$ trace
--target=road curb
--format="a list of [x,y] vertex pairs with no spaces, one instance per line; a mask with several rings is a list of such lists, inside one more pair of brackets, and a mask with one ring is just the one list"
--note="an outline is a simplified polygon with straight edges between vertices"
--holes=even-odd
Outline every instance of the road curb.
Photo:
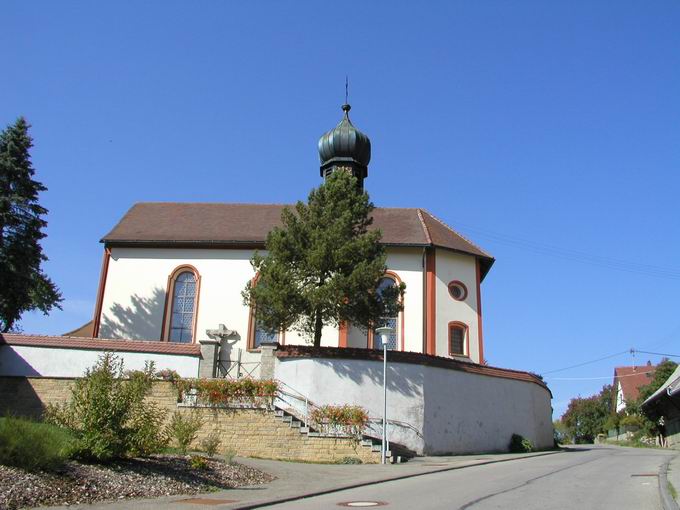
[[[497,459],[461,466],[454,466],[422,472],[383,478],[364,482],[354,483],[323,490],[315,491],[298,495],[272,499],[257,503],[245,504],[240,506],[232,507],[235,510],[249,510],[303,499],[313,497],[339,492],[345,490],[357,488],[393,481],[423,476],[431,474],[463,469],[472,467],[512,461],[563,453],[563,449],[558,451],[538,452],[521,457],[517,457],[506,459]],[[667,510],[676,510],[676,508],[672,508]]]
[[663,507],[664,510],[680,510],[680,508],[669,491],[668,486],[667,472],[670,462],[678,456],[670,457],[660,466],[658,481],[659,479],[659,487],[660,495]]

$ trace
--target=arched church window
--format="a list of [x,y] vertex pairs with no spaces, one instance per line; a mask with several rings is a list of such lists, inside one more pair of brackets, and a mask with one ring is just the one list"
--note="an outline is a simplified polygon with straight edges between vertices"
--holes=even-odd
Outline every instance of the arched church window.
[[[389,327],[393,330],[389,337],[387,348],[390,350],[397,350],[399,347],[398,339],[400,335],[400,327],[398,314],[394,316],[389,316],[381,317],[376,325],[376,329],[379,327]],[[386,276],[380,279],[377,289],[378,296],[381,296],[388,289],[397,285],[396,280],[390,276]],[[374,328],[373,333],[373,340],[374,348],[381,349],[382,347],[379,337]]]
[[[279,332],[273,332],[267,329],[258,318],[257,310],[257,306],[252,306],[250,313],[250,326],[248,347],[251,349],[258,349],[262,343],[270,343],[279,341]],[[254,283],[257,284],[257,276]]]
[[168,306],[170,310],[166,310],[166,323],[164,329],[164,339],[171,342],[184,343],[192,343],[194,339],[198,296],[199,275],[195,268],[188,266],[181,266],[175,270],[169,279],[168,295],[169,299]]
[[449,356],[469,356],[468,349],[468,328],[465,324],[458,322],[452,322],[448,324],[449,330]]

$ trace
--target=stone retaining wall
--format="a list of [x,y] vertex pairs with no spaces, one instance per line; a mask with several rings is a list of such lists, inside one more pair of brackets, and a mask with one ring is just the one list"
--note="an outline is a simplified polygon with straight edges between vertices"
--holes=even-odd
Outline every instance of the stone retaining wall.
[[[175,410],[184,413],[195,412],[201,414],[204,423],[193,446],[198,447],[201,440],[215,430],[220,431],[222,451],[231,450],[240,456],[315,462],[335,462],[347,457],[359,458],[365,463],[375,463],[380,461],[380,452],[372,452],[370,447],[360,446],[356,441],[346,438],[310,436],[277,417],[272,410],[247,408],[231,408],[223,409],[178,407],[176,389],[168,382],[155,382],[149,400],[167,411],[168,421]],[[69,400],[74,379],[60,378],[0,377],[0,415],[11,414],[39,418],[46,404],[65,402]]]

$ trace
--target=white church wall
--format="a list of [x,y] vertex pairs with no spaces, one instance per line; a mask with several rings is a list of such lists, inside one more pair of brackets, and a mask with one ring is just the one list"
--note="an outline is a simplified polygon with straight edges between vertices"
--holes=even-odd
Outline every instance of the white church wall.
[[[449,356],[448,323],[455,321],[461,322],[468,326],[469,344],[469,351],[468,356],[475,362],[479,362],[478,323],[477,304],[476,265],[474,257],[437,248],[436,253],[436,353],[440,356]],[[449,292],[448,284],[455,280],[462,282],[467,289],[467,297],[462,301],[455,300]]]
[[[19,376],[32,377],[36,376],[53,377],[82,377],[87,369],[93,366],[104,351],[92,349],[62,348],[35,346],[9,345],[0,345],[0,376]],[[153,361],[158,370],[169,369],[175,370],[182,377],[191,378],[198,377],[199,357],[195,356],[142,352],[118,352],[114,354],[123,360],[125,370],[139,370],[143,369],[147,361]]]
[[[242,304],[241,292],[254,273],[249,261],[254,250],[234,249],[112,248],[104,294],[99,338],[123,338],[139,340],[160,340],[162,332],[168,277],[179,265],[190,265],[195,267],[200,276],[196,331],[196,339],[206,338],[205,330],[216,328],[221,322],[237,333],[223,345],[227,355],[233,359],[240,348],[243,362],[255,360],[258,355],[247,351],[247,340],[249,321],[249,309]],[[388,248],[387,266],[407,285],[405,300],[404,327],[405,350],[422,351],[422,251],[417,249]],[[325,326],[323,331],[322,346],[337,346],[339,338],[338,327]],[[366,335],[357,328],[350,328],[350,346],[367,347]],[[292,330],[285,333],[285,344],[307,344],[306,338]]]
[[422,352],[423,346],[423,250],[418,248],[396,248],[390,247],[387,251],[387,260],[386,264],[389,270],[397,274],[406,287],[404,298],[403,322],[404,326],[404,351]]
[[[512,434],[517,433],[531,440],[536,448],[550,448],[553,443],[551,396],[547,389],[535,383],[413,363],[390,362],[388,357],[388,420],[402,423],[390,425],[388,433],[390,440],[422,454],[439,454],[496,451],[506,451]],[[275,367],[275,377],[308,398],[316,405],[358,405],[364,407],[374,421],[374,435],[380,436],[379,422],[383,411],[382,362],[364,359],[304,358],[278,358]]]
[[242,349],[243,361],[260,356],[246,351],[247,342],[249,310],[243,303],[240,293],[254,274],[249,262],[253,250],[220,249],[112,248],[102,310],[100,337],[159,340],[161,336],[168,277],[178,266],[187,264],[195,267],[201,277],[198,304],[196,330],[196,339],[204,339],[206,329],[215,329],[221,322],[236,333],[228,342],[228,350]]

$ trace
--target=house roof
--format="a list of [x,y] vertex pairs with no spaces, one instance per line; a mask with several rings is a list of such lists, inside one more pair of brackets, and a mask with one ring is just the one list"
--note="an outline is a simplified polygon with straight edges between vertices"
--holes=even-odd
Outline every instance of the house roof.
[[630,403],[639,397],[640,388],[652,382],[655,369],[655,367],[650,364],[639,366],[630,366],[616,367],[614,373],[614,387],[616,391],[620,382],[624,400]]
[[[146,202],[135,204],[109,233],[100,240],[110,246],[137,246],[144,245],[167,246],[206,246],[219,247],[226,246],[263,247],[268,233],[276,226],[281,226],[281,213],[286,204],[183,203],[169,202]],[[493,257],[425,210],[417,208],[376,208],[373,212],[373,227],[382,230],[382,244],[390,246],[433,246],[471,255],[480,259],[482,276],[487,273],[494,261]]]

